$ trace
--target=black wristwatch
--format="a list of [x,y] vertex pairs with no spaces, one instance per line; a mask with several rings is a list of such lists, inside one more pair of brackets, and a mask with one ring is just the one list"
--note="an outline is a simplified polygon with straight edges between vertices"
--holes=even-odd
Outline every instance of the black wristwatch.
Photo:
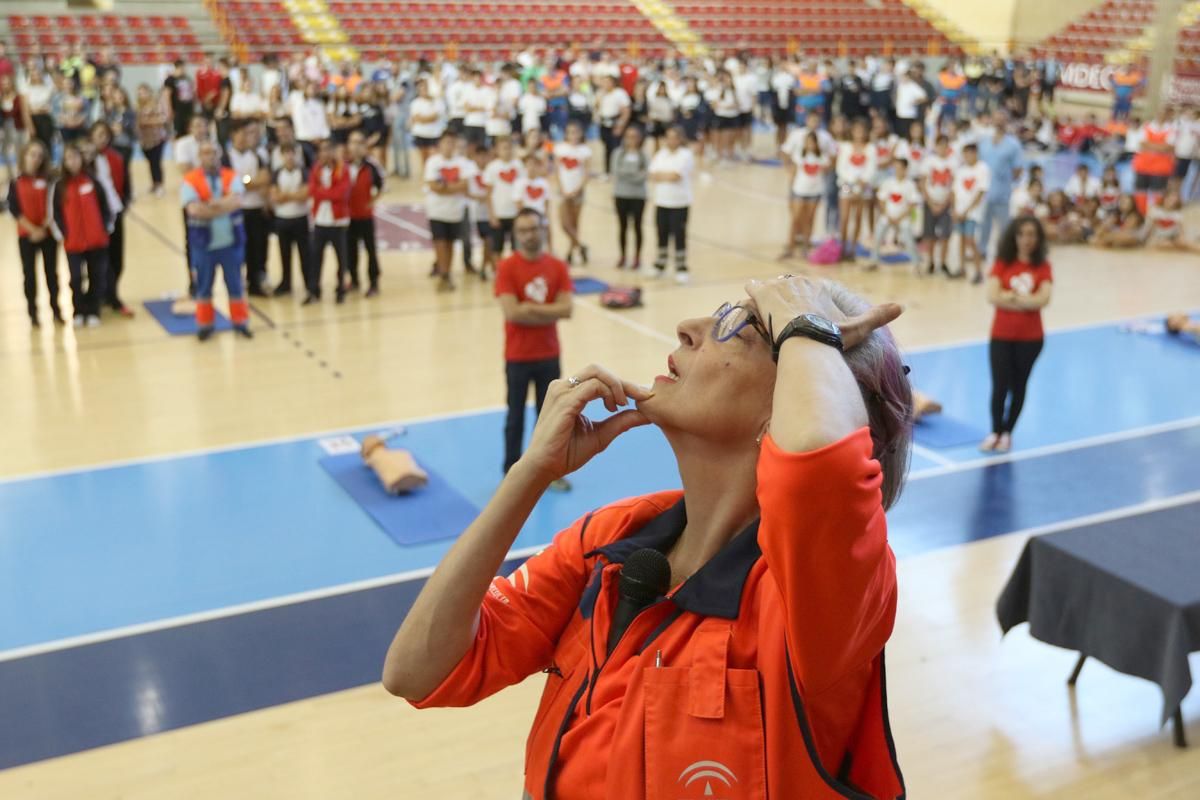
[[772,353],[773,359],[778,362],[779,353],[785,341],[795,336],[802,336],[830,346],[842,353],[843,347],[841,331],[837,324],[826,318],[813,314],[802,314],[789,322],[783,329],[774,341]]

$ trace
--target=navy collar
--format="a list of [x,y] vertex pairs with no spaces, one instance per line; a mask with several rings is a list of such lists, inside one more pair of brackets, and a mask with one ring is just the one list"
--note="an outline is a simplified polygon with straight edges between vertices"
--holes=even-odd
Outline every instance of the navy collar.
[[[683,584],[671,599],[676,606],[699,615],[733,619],[737,618],[744,586],[750,571],[761,555],[757,539],[758,519],[731,540]],[[674,546],[685,528],[687,520],[685,504],[682,498],[677,504],[650,520],[636,533],[586,553],[585,557],[603,555],[609,563],[623,563],[635,551],[647,547],[666,553]]]

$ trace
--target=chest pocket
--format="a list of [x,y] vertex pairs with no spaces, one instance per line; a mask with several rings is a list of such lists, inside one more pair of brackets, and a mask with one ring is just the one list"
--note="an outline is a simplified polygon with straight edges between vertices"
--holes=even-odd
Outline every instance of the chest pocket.
[[647,800],[685,800],[707,798],[714,800],[759,800],[767,797],[764,727],[758,670],[728,668],[728,657],[731,623],[715,618],[704,623],[692,636],[693,660],[690,667],[646,667],[643,672]]

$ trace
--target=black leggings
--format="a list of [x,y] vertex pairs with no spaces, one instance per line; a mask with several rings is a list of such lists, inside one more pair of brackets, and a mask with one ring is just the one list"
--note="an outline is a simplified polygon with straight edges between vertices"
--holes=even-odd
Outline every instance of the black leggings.
[[339,226],[318,226],[313,227],[312,236],[312,249],[310,261],[310,274],[307,284],[312,295],[319,298],[321,293],[321,280],[324,252],[327,245],[332,246],[334,251],[337,265],[337,290],[340,295],[343,291],[344,276],[348,266],[347,241],[348,228]]
[[514,226],[515,218],[498,218],[497,225],[491,228],[492,249],[495,257],[498,260],[503,254],[505,242],[507,241],[509,245],[510,251],[515,252],[516,246],[514,232]]
[[599,129],[600,137],[602,141],[604,149],[604,162],[606,174],[611,174],[611,170],[612,154],[620,144],[620,137],[615,133],[614,126],[609,126],[601,125]]
[[124,236],[123,211],[115,214],[113,230],[109,237],[108,256],[108,270],[104,300],[112,309],[117,310],[124,306],[119,296],[119,282],[123,273],[124,263]]
[[35,243],[24,237],[18,238],[19,250],[24,276],[24,290],[30,317],[37,318],[37,254],[41,253],[43,270],[51,308],[55,315],[59,317],[57,263],[58,241],[48,234],[42,241]]
[[164,179],[162,167],[162,159],[165,146],[165,142],[161,142],[157,145],[143,150],[145,156],[148,162],[154,188],[161,188]]
[[98,248],[78,253],[68,253],[67,258],[70,275],[74,316],[89,315],[99,317],[102,302],[105,295],[105,286],[108,268],[108,248]]
[[621,260],[625,261],[627,234],[628,226],[632,223],[634,235],[634,259],[639,261],[643,243],[643,228],[642,224],[644,209],[646,202],[644,198],[626,198],[618,197],[614,200],[619,223],[619,236]]
[[[1043,340],[1021,341],[991,339],[989,346],[989,355],[993,385],[991,400],[992,429],[995,434],[1012,433],[1024,403],[1027,384],[1035,362],[1043,347]],[[1004,410],[1008,401],[1007,416]]]
[[288,218],[276,216],[274,220],[274,227],[278,243],[282,273],[279,287],[284,291],[292,291],[292,256],[293,250],[297,251],[301,276],[309,293],[314,295],[319,294],[319,286],[312,284],[310,231],[307,216]]
[[657,244],[657,256],[654,267],[660,271],[666,269],[670,243],[673,238],[675,257],[676,272],[687,272],[686,244],[688,208],[671,208],[658,206],[656,210]]

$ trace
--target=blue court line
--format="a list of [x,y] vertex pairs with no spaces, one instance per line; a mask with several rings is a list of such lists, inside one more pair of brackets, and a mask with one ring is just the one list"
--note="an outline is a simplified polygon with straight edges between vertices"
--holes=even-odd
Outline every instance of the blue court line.
[[[401,582],[23,658],[0,662],[0,685],[23,689],[0,694],[0,719],[23,720],[25,724],[0,726],[0,769],[375,682],[394,631],[424,584],[424,576]],[[1200,492],[1200,473],[1192,468],[1200,457],[1200,425],[1177,431],[934,477],[910,485],[905,501],[916,495],[908,510],[903,503],[889,515],[891,541],[901,557],[1019,530],[1010,526],[1040,527]],[[520,560],[509,560],[501,573],[512,571]]]

